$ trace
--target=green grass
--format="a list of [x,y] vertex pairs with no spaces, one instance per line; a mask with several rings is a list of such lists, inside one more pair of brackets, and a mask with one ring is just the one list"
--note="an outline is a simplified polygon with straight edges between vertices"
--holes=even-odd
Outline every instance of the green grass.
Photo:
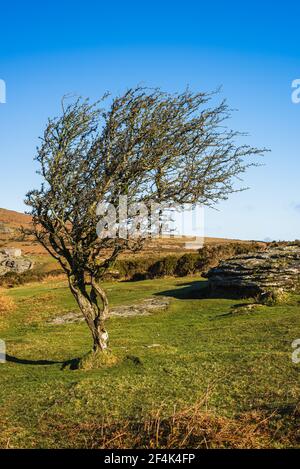
[[[74,426],[106,419],[140,418],[159,409],[163,416],[171,415],[175,407],[180,410],[206,397],[205,404],[215,414],[226,417],[234,417],[244,412],[257,411],[278,412],[282,432],[289,424],[288,409],[294,409],[299,399],[299,366],[291,362],[291,342],[300,335],[299,297],[294,296],[287,305],[270,307],[264,306],[248,311],[233,312],[232,306],[244,301],[221,299],[200,299],[199,292],[204,283],[192,278],[181,278],[105,284],[112,305],[129,304],[154,295],[168,295],[171,300],[169,310],[146,317],[112,318],[108,320],[111,350],[120,359],[115,366],[97,370],[61,370],[64,362],[83,355],[91,349],[90,333],[84,323],[58,326],[47,324],[47,319],[75,309],[76,305],[65,283],[61,281],[18,287],[7,291],[17,304],[17,312],[0,318],[0,337],[6,341],[8,358],[7,364],[0,364],[1,381],[0,398],[0,424],[4,429],[0,437],[0,446],[17,447],[68,447],[73,445],[65,426]],[[85,446],[84,440],[79,440],[79,445]],[[136,356],[139,360],[127,359]]]

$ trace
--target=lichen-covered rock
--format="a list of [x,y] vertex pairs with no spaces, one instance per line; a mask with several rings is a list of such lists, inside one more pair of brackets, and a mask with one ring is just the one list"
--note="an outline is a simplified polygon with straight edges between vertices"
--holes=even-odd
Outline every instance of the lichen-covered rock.
[[212,292],[223,291],[229,291],[234,294],[242,294],[250,296],[276,290],[287,291],[294,291],[298,289],[300,277],[300,245],[291,243],[286,245],[271,246],[262,252],[255,252],[234,257],[221,262],[217,267],[210,269],[206,276],[209,280],[209,287]]
[[1,253],[11,257],[22,257],[22,250],[18,248],[6,248],[1,250]]
[[[151,298],[145,299],[137,303],[129,305],[113,306],[115,307],[110,308],[110,316],[124,317],[143,316],[147,316],[151,314],[157,310],[164,310],[168,308],[170,302],[169,298],[165,297],[161,297],[157,298]],[[80,311],[72,311],[59,316],[54,317],[48,321],[50,324],[59,325],[72,323],[83,322],[84,318]]]
[[0,253],[0,276],[4,275],[9,272],[22,273],[29,270],[33,267],[33,262],[29,259],[21,256],[17,253],[16,257],[7,251],[3,250]]

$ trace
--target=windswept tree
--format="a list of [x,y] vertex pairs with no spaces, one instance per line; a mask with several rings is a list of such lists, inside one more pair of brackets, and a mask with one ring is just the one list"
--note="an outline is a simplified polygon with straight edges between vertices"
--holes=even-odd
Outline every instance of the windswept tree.
[[[227,129],[226,122],[231,114],[225,101],[213,106],[214,93],[193,93],[188,90],[180,94],[169,94],[157,89],[137,88],[129,90],[122,96],[112,99],[109,106],[102,104],[109,96],[92,105],[86,100],[79,99],[66,105],[63,100],[61,116],[50,120],[47,125],[36,158],[40,166],[40,173],[43,180],[40,190],[31,190],[27,195],[26,202],[31,209],[35,237],[60,264],[67,276],[70,288],[92,334],[94,352],[107,349],[108,334],[105,327],[105,321],[109,314],[109,306],[106,294],[101,285],[101,279],[123,250],[140,250],[146,237],[146,230],[140,230],[137,235],[120,236],[121,223],[115,225],[114,236],[102,220],[105,210],[99,211],[96,207],[118,207],[120,198],[126,196],[128,206],[135,207],[142,202],[147,208],[152,204],[194,204],[213,205],[235,191],[234,180],[253,163],[248,159],[265,151],[238,143],[241,133]],[[132,225],[132,212],[126,221],[127,227]],[[101,236],[97,227],[102,226]]]

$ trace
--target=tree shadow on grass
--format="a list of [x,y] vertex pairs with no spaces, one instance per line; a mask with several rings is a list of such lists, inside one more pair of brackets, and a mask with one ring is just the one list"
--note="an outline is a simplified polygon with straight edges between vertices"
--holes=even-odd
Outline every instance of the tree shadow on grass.
[[178,283],[177,285],[183,288],[177,288],[170,290],[157,292],[155,295],[160,296],[172,297],[178,299],[184,300],[205,299],[218,299],[239,300],[243,302],[236,304],[232,305],[232,311],[219,315],[220,318],[235,313],[239,310],[242,312],[246,309],[251,307],[255,308],[256,304],[254,304],[253,298],[248,295],[244,295],[239,291],[220,291],[214,292],[209,288],[208,281],[202,280],[197,281],[187,282]]
[[295,402],[291,401],[293,402],[288,402],[284,404],[279,404],[279,405],[275,403],[267,404],[262,405],[258,407],[258,410],[260,410],[277,413],[278,414],[282,416],[300,417],[299,402]]
[[160,296],[172,297],[178,299],[199,299],[207,297],[207,281],[193,281],[189,282],[178,283],[178,285],[183,288],[176,288],[171,290],[163,291],[154,294]]
[[80,362],[81,358],[79,357],[72,359],[62,361],[46,360],[34,360],[18,358],[7,354],[6,357],[6,362],[9,362],[24,365],[44,366],[55,365],[61,365],[61,370],[70,369],[70,370],[74,370],[78,369],[78,363]]
[[7,354],[6,357],[6,361],[9,362],[18,364],[29,365],[47,365],[61,364],[65,363],[61,361],[45,360],[34,360],[18,358]]

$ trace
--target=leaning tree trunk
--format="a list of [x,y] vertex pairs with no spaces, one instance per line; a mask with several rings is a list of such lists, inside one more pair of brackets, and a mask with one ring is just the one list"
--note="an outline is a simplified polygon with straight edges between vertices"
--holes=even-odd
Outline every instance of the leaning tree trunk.
[[[108,299],[105,292],[93,278],[91,282],[91,290],[89,293],[84,282],[79,284],[73,279],[69,279],[70,288],[84,317],[87,324],[91,332],[93,340],[93,350],[94,352],[107,350],[108,344],[108,333],[105,327],[105,321],[107,318],[109,311]],[[103,307],[99,306],[99,297]]]
[[[92,286],[91,293],[90,297],[93,303],[96,314],[94,321],[95,332],[94,337],[94,351],[101,350],[101,351],[106,349],[108,345],[108,333],[105,327],[105,322],[108,316],[109,310],[109,306],[107,297],[105,292],[96,281],[92,278]],[[98,303],[98,297],[100,297],[102,304],[102,308],[99,308]]]

